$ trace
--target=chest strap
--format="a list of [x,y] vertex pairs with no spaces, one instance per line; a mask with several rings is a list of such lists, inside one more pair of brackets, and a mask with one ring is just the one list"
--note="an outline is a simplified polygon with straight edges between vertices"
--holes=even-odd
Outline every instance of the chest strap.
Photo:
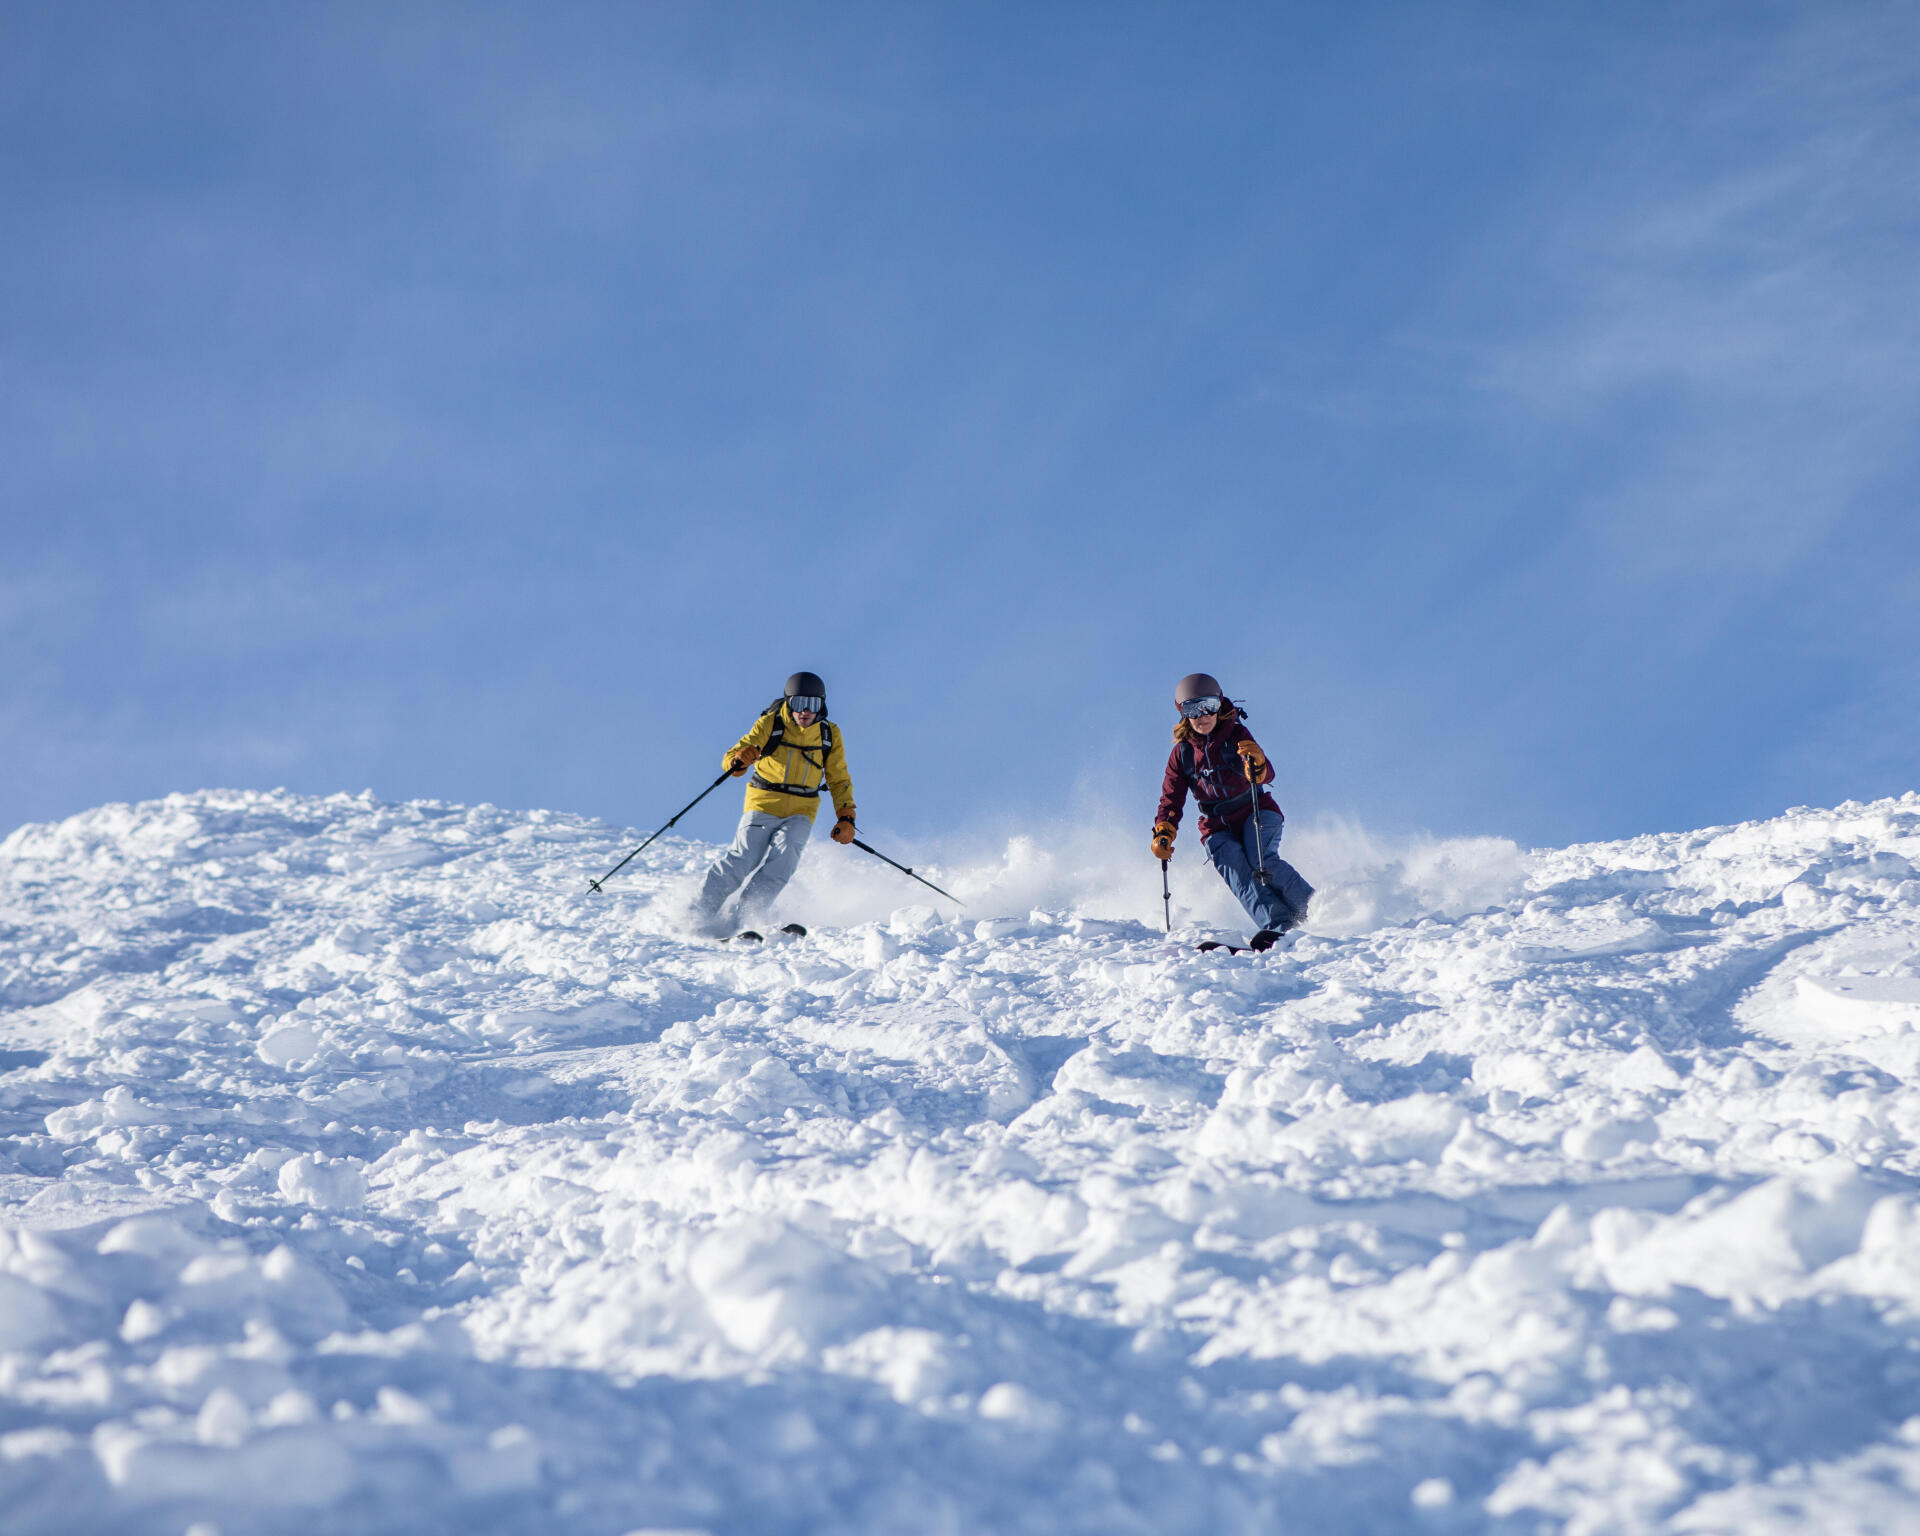
[[[825,785],[827,762],[833,746],[831,727],[827,721],[820,721],[821,740],[815,749],[792,743],[791,750],[796,751],[808,765],[819,767],[822,776],[820,782],[810,787],[793,785],[784,782],[776,783],[761,776],[757,768],[753,776],[753,785],[767,792],[817,800]],[[788,745],[784,740],[784,722],[776,719],[762,763],[769,761],[775,753]],[[820,757],[816,763],[813,754],[816,750]]]
[[1249,788],[1237,794],[1217,800],[1207,800],[1200,795],[1198,787],[1198,767],[1200,756],[1192,741],[1181,742],[1182,769],[1190,784],[1195,802],[1203,816],[1214,818],[1224,810],[1230,810],[1253,798],[1262,786],[1249,780]]

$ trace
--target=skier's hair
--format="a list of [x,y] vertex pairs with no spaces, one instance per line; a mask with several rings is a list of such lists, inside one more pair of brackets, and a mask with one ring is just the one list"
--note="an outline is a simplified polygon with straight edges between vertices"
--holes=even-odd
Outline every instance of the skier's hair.
[[[1242,713],[1231,701],[1225,701],[1219,715],[1216,730],[1220,726],[1230,726],[1244,717]],[[1190,723],[1183,717],[1177,720],[1173,728],[1172,740],[1177,744],[1192,739],[1193,733]]]

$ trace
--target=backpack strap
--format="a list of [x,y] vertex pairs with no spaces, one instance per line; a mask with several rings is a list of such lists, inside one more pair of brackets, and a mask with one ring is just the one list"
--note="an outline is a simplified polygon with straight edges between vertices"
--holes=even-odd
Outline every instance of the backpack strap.
[[1195,775],[1195,757],[1192,740],[1179,743],[1181,769],[1193,790],[1194,800],[1202,815],[1211,818],[1238,807],[1242,802],[1252,800],[1256,806],[1260,787],[1249,778],[1249,790],[1219,800],[1209,801],[1201,797]]
[[[833,740],[831,724],[823,718],[820,722],[821,737],[819,766],[822,772],[822,784],[809,787],[791,786],[783,781],[778,784],[762,777],[756,769],[752,777],[757,786],[773,793],[779,793],[801,798],[818,798],[825,783],[826,764],[832,750]],[[774,722],[767,742],[762,751],[762,760],[769,758],[784,745],[784,715],[780,709],[785,702],[784,697],[775,700],[762,714],[774,714]],[[795,749],[809,764],[813,761],[808,748],[796,745]]]

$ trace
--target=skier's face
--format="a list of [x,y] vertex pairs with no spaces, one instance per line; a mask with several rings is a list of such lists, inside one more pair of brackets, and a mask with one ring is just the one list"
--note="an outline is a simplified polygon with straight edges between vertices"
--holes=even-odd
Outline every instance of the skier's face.
[[792,710],[790,712],[796,724],[802,727],[807,727],[814,723],[818,716],[815,711],[807,710]]
[[1209,734],[1216,727],[1219,718],[1218,712],[1188,717],[1188,723],[1195,732],[1203,736]]

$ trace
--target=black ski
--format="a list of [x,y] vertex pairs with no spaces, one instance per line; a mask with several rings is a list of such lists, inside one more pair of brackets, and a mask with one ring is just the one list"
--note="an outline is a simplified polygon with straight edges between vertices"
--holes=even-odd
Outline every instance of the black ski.
[[[760,943],[765,941],[765,935],[753,929],[744,929],[734,934],[720,938],[720,942]],[[797,923],[788,923],[779,930],[779,934],[800,937],[806,936],[808,929]]]
[[1224,943],[1220,941],[1204,941],[1194,947],[1200,952],[1209,952],[1224,949],[1230,954],[1249,953],[1265,953],[1277,947],[1286,930],[1279,931],[1263,929],[1254,935],[1246,946],[1238,946]]

